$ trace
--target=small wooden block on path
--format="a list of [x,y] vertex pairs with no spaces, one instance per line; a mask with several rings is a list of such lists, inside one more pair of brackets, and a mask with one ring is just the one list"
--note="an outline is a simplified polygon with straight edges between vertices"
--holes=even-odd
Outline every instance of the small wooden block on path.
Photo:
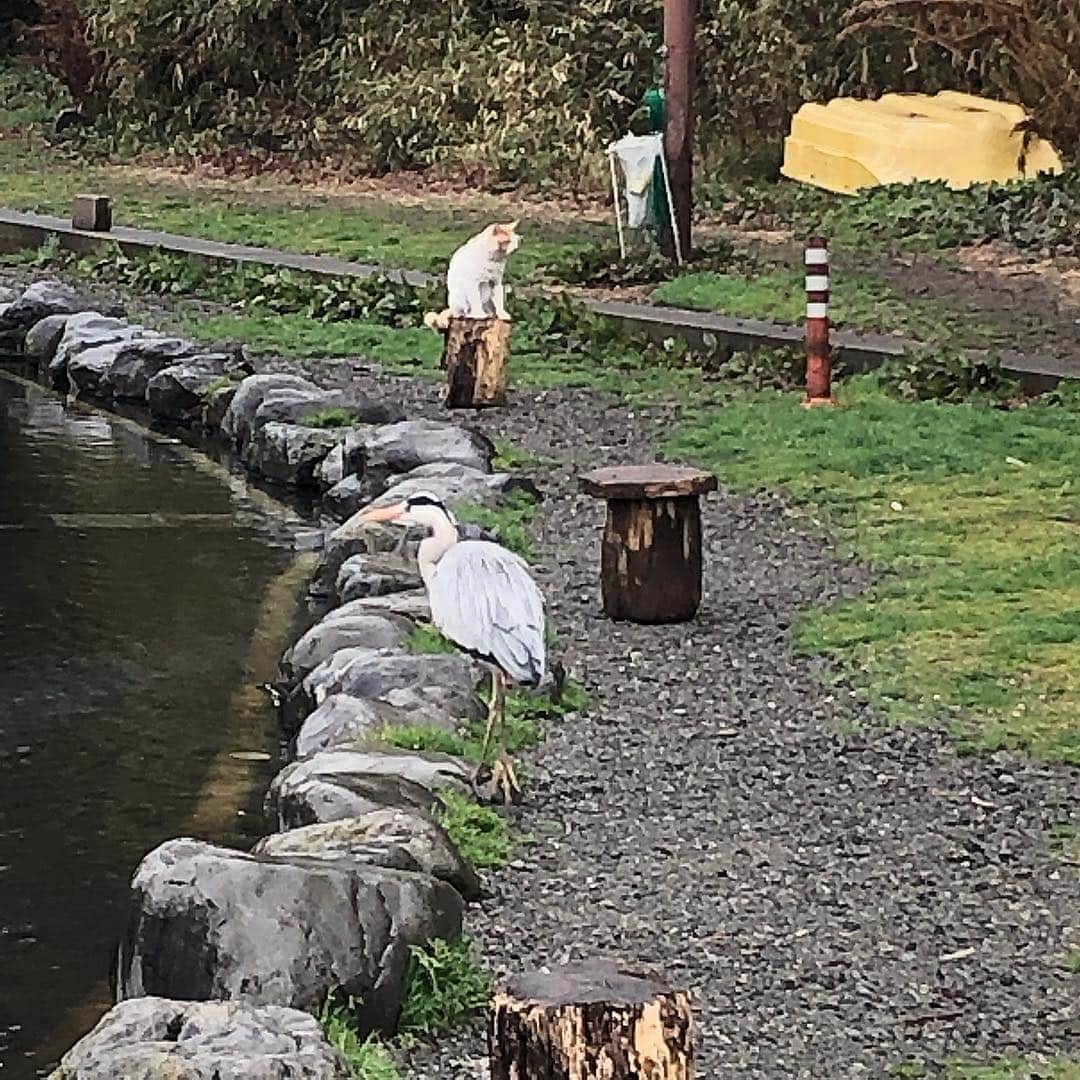
[[75,229],[104,232],[110,231],[112,226],[112,217],[111,200],[108,196],[98,195],[77,195],[73,202],[72,224]]
[[607,961],[586,961],[510,978],[493,998],[489,1031],[491,1080],[693,1080],[693,1024],[688,993],[673,989],[658,976],[631,971]]
[[446,372],[445,404],[447,408],[478,408],[504,406],[506,402],[507,362],[509,357],[511,324],[507,320],[489,319],[452,319],[446,333],[442,365]]
[[580,476],[581,491],[607,501],[607,519],[603,538],[601,575],[604,610],[608,617],[646,623],[680,622],[693,618],[700,604],[702,588],[702,538],[699,495],[718,489],[715,475],[688,467],[659,464],[604,468]]

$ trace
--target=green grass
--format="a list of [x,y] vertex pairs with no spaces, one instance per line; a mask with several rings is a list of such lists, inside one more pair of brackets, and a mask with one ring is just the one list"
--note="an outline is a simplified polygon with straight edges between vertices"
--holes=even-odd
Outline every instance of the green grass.
[[436,627],[429,623],[418,623],[406,638],[405,647],[416,654],[439,654],[452,653],[458,651],[457,646],[443,635]]
[[450,791],[440,793],[441,804],[434,815],[446,831],[463,857],[476,869],[496,868],[505,865],[509,858],[511,846],[507,822],[499,813],[489,806],[480,805],[465,797]]
[[328,1041],[347,1062],[356,1080],[401,1080],[401,1075],[389,1050],[375,1037],[361,1039],[357,1033],[354,1017],[355,1003],[344,1004],[336,1003],[331,995],[326,1001],[318,1018]]
[[[901,295],[881,278],[865,273],[834,274],[830,299],[830,317],[838,327],[900,333],[925,341],[977,346],[986,344],[994,337],[990,330],[961,312],[933,299]],[[779,270],[749,278],[738,274],[690,272],[658,286],[650,295],[654,303],[719,312],[735,317],[754,318],[799,324],[805,315],[805,287],[803,271]]]
[[946,1074],[947,1080],[1080,1080],[1080,1058],[1029,1059],[1008,1058],[989,1064],[982,1064],[960,1061],[949,1062]]
[[1067,951],[1063,958],[1063,966],[1072,973],[1080,975],[1080,948],[1074,948]]
[[855,680],[876,705],[900,722],[926,722],[946,715],[961,746],[970,749],[1022,748],[1039,757],[1080,764],[1080,726],[1075,722],[1080,690],[1080,480],[1080,413],[1040,406],[1005,412],[981,406],[901,403],[885,395],[872,377],[847,381],[840,391],[846,407],[835,411],[799,409],[794,394],[747,394],[718,409],[691,411],[668,447],[669,452],[704,463],[733,489],[785,489],[824,518],[845,549],[890,572],[859,597],[801,615],[794,634],[800,650],[844,657]]
[[183,327],[184,332],[199,340],[210,342],[234,341],[243,343],[256,353],[271,353],[286,357],[321,359],[366,358],[385,365],[395,371],[411,373],[423,368],[434,375],[437,371],[442,348],[442,337],[426,328],[399,328],[359,322],[320,322],[300,314],[279,314],[252,306],[242,314],[188,319]]
[[460,521],[478,525],[484,528],[494,530],[502,544],[528,562],[535,560],[535,552],[526,528],[535,515],[537,507],[535,501],[522,491],[515,491],[498,507],[489,507],[476,504],[465,504],[455,507],[455,515]]
[[538,464],[540,459],[529,450],[519,447],[504,440],[495,440],[495,447],[496,451],[492,461],[493,468],[497,471],[513,471]]
[[339,407],[329,407],[307,414],[301,418],[300,423],[305,426],[321,429],[328,429],[352,426],[356,422],[354,416],[347,409]]
[[[300,190],[272,180],[257,188],[250,185],[185,184],[178,175],[130,166],[82,161],[36,143],[0,140],[0,172],[4,177],[2,203],[14,209],[68,215],[74,194],[95,187],[112,195],[115,224],[179,233],[213,240],[344,258],[357,262],[441,272],[455,249],[491,221],[503,218],[508,213],[489,199],[462,198],[457,205],[439,201],[399,200],[356,194],[340,195]],[[519,227],[524,243],[510,262],[510,278],[520,281],[532,276],[539,267],[573,259],[595,241],[608,240],[609,229],[569,218],[556,220],[543,212],[523,215]],[[35,99],[24,113],[7,113],[16,119],[11,127],[23,127],[43,110]]]
[[490,977],[477,963],[471,942],[466,937],[451,941],[436,939],[425,947],[412,947],[405,981],[405,991],[399,1030],[404,1035],[434,1036],[450,1030],[469,1017],[487,1006],[491,991]]

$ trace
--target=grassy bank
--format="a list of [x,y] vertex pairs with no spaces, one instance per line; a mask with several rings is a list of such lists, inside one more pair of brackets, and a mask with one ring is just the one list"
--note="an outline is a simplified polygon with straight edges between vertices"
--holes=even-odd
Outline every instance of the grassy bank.
[[946,716],[961,746],[975,748],[1019,747],[1046,758],[1080,765],[1080,549],[1076,546],[1080,519],[1080,412],[1042,404],[1006,412],[980,404],[895,401],[873,378],[862,377],[843,384],[843,411],[801,411],[793,395],[759,394],[689,414],[668,448],[672,453],[705,463],[735,489],[781,488],[828,524],[845,547],[884,572],[869,592],[825,610],[803,614],[795,639],[804,652],[837,656],[877,706],[900,722],[926,722]]

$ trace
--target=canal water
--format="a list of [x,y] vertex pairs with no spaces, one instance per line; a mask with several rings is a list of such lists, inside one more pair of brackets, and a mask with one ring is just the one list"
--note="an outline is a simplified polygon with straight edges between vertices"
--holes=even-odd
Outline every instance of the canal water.
[[189,835],[247,847],[260,832],[259,799],[277,763],[276,719],[261,684],[270,679],[296,620],[304,568],[293,553],[293,523],[237,477],[171,440],[152,437],[127,421],[64,403],[34,385],[0,373],[0,1080],[24,1080],[41,1075],[110,1005],[109,971],[125,916],[129,878],[143,854],[170,836]]

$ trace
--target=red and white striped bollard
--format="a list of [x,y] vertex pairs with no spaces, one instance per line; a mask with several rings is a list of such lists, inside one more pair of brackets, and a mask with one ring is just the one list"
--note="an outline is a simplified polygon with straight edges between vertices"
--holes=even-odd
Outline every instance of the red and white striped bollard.
[[831,390],[831,372],[829,302],[830,282],[827,239],[816,235],[808,240],[805,254],[807,302],[805,332],[807,351],[805,407],[836,405],[837,401]]

